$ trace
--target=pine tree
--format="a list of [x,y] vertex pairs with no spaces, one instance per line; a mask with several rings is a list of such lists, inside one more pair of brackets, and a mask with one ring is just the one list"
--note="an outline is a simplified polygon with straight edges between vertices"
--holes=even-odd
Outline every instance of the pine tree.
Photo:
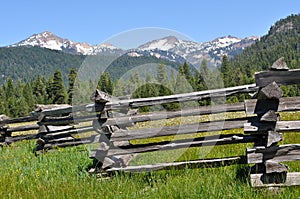
[[101,73],[100,78],[98,82],[97,88],[100,90],[109,94],[112,94],[113,90],[113,85],[112,81],[108,72],[103,72],[105,73]]
[[36,80],[32,82],[32,86],[33,94],[36,103],[41,104],[47,103],[46,100],[47,98],[46,85],[45,81],[46,82],[45,78],[44,78],[39,75],[38,75]]
[[68,83],[69,81],[68,90],[68,104],[72,104],[72,103],[74,92],[75,81],[77,77],[77,72],[75,68],[71,68],[71,69],[68,76]]
[[11,97],[14,97],[15,95],[15,87],[13,81],[11,77],[8,77],[7,84],[5,85],[7,85],[5,90],[6,96],[7,99]]
[[225,54],[222,59],[221,71],[223,80],[224,82],[224,86],[227,87],[231,86],[233,85],[232,80],[232,72],[228,58]]
[[192,76],[190,70],[189,66],[188,66],[187,62],[184,62],[183,67],[182,65],[182,70],[185,77],[187,81],[190,81]]
[[143,83],[140,76],[139,71],[135,70],[130,76],[127,82],[126,83],[126,92],[127,94],[131,94],[135,92],[135,90],[139,88]]
[[67,94],[66,89],[64,85],[62,75],[60,71],[56,70],[53,77],[53,81],[51,86],[52,102],[54,104],[63,104],[67,102]]
[[165,64],[161,63],[159,65],[158,63],[157,70],[157,76],[156,78],[158,83],[162,85],[166,85],[167,81],[167,73]]
[[27,83],[23,86],[22,97],[24,98],[25,102],[24,104],[26,104],[26,108],[24,108],[25,110],[25,114],[28,114],[31,110],[32,112],[35,102],[33,95],[33,93],[31,85],[28,83]]
[[47,96],[44,101],[46,104],[51,103],[53,103],[55,93],[54,95],[54,92],[52,88],[53,84],[53,76],[50,76],[46,82],[46,90]]
[[200,69],[198,73],[196,74],[197,90],[199,91],[203,90],[207,90],[208,89],[207,85],[209,80],[210,80],[211,76],[211,72],[208,67],[208,65],[206,59],[203,59],[201,63]]
[[196,83],[195,79],[191,73],[189,65],[188,66],[187,62],[184,62],[184,63],[181,69],[179,69],[179,71],[183,76],[189,85],[190,89],[191,87],[192,89],[190,92],[197,90],[196,87]]
[[176,82],[175,87],[174,89],[175,93],[179,94],[180,93],[185,93],[192,92],[193,90],[191,86],[187,80],[186,77],[185,71],[182,65],[181,67],[180,65],[179,70],[179,71],[176,78]]

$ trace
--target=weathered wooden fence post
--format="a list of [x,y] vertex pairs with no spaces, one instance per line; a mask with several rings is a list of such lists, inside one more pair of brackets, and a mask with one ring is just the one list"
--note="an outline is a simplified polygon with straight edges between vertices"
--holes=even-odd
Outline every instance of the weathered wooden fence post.
[[[288,173],[288,166],[281,164],[282,160],[277,160],[276,157],[280,155],[281,148],[278,146],[278,142],[282,141],[283,137],[281,133],[277,132],[277,127],[280,120],[279,114],[276,113],[278,110],[280,98],[283,96],[283,92],[279,86],[275,81],[267,84],[261,81],[257,81],[257,86],[259,86],[259,90],[257,94],[257,101],[254,113],[257,114],[257,121],[252,121],[256,124],[245,125],[245,132],[255,132],[258,136],[262,136],[260,140],[254,144],[254,148],[247,148],[247,160],[248,164],[256,164],[252,167],[251,182],[252,186],[256,187],[265,186],[280,186],[286,183],[296,183],[291,175],[287,181]],[[285,71],[289,70],[285,62],[280,58],[271,66],[272,73],[279,71]],[[285,148],[281,153],[287,154],[294,149]]]
[[[47,117],[49,115],[43,113],[44,110],[52,109],[54,108],[58,108],[55,114],[57,117],[57,115],[62,116],[60,115],[68,114],[68,116],[71,112],[71,105],[36,105],[35,110],[35,114],[39,115],[38,116],[38,122],[39,128],[38,133],[36,137],[37,139],[35,151],[37,153],[43,153],[46,145],[48,141],[47,134],[49,133],[58,132],[60,131],[74,129],[73,126],[57,125],[54,122],[54,125],[48,125],[44,123],[44,121]],[[62,111],[60,112],[59,108],[62,108],[63,111],[66,108],[70,109],[66,113]]]
[[[113,133],[121,130],[131,124],[125,125],[118,125],[118,123],[112,124],[107,125],[106,123],[109,118],[113,120],[113,117],[120,117],[120,115],[127,115],[123,113],[126,113],[132,115],[136,113],[135,111],[129,111],[129,107],[127,107],[118,110],[120,111],[113,114],[111,110],[102,109],[100,112],[98,119],[93,121],[93,126],[94,130],[100,134],[99,141],[99,146],[97,150],[91,152],[90,157],[96,161],[95,166],[97,167],[91,170],[103,170],[114,167],[121,167],[126,165],[132,159],[131,155],[112,156],[108,156],[109,149],[115,149],[120,146],[129,145],[129,141],[118,142],[114,142],[110,140]],[[105,93],[98,90],[92,95],[91,100],[95,102],[95,106],[101,104],[103,105],[108,102],[112,102],[112,97]]]
[[7,137],[10,137],[11,136],[11,132],[9,132],[7,131],[8,127],[6,123],[4,122],[9,119],[9,117],[5,115],[0,115],[0,120],[2,123],[0,125],[0,143],[1,143],[0,145],[4,145],[6,143],[7,139]]

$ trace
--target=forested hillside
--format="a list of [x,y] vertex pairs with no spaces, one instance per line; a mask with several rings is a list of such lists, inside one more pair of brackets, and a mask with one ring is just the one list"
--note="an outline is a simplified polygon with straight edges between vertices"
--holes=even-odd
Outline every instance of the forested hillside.
[[292,15],[280,20],[273,25],[270,29],[267,35],[263,36],[253,45],[245,49],[241,54],[237,55],[231,60],[228,62],[225,58],[225,63],[223,62],[221,71],[226,75],[225,81],[225,85],[229,86],[245,84],[254,81],[253,77],[254,73],[258,71],[267,70],[278,58],[283,57],[285,58],[285,61],[290,68],[300,68],[300,14],[296,15]]
[[47,77],[51,76],[58,68],[62,73],[64,81],[67,79],[67,75],[70,69],[74,68],[78,69],[85,57],[81,55],[74,55],[54,50],[50,50],[45,48],[35,47],[2,47],[0,50],[0,84],[7,81],[8,77],[11,77],[15,81],[20,80],[24,82],[32,81],[39,75]]

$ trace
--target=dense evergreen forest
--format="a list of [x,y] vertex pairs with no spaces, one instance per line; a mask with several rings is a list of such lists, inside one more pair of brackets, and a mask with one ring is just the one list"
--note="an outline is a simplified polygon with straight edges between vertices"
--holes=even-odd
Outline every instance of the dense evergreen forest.
[[[296,15],[292,15],[280,20],[273,25],[270,29],[267,35],[261,37],[259,41],[244,50],[241,54],[234,56],[231,60],[223,62],[221,69],[224,76],[224,80],[225,86],[232,86],[246,84],[254,82],[254,73],[258,71],[267,70],[271,67],[274,62],[281,57],[284,57],[284,59],[290,69],[300,68],[300,14]],[[300,93],[298,86],[294,85],[296,86],[284,87],[282,88],[286,90],[285,95],[299,95]]]
[[[155,73],[149,73],[146,78],[142,78],[138,70],[133,71],[127,79],[121,79],[117,81],[112,81],[109,72],[105,71],[100,74],[95,86],[92,81],[79,81],[77,77],[77,71],[74,67],[69,71],[67,85],[65,85],[61,71],[57,70],[48,78],[38,75],[36,79],[30,82],[26,82],[18,81],[16,84],[10,77],[0,88],[0,96],[2,100],[0,103],[0,112],[11,117],[25,116],[32,111],[35,104],[75,104],[90,103],[90,96],[96,88],[114,96],[122,96],[129,95],[135,98],[168,95],[176,93],[191,92],[197,90],[203,90],[207,88],[204,80],[200,75],[200,71],[193,75],[187,63],[179,66],[179,72],[168,75],[165,63],[157,64]],[[213,74],[208,67],[207,63],[204,59],[201,73],[207,73],[206,77]],[[174,104],[170,104],[165,106],[168,110],[172,110],[178,108],[178,105]],[[147,111],[150,107],[144,107],[141,111]],[[220,85],[215,85],[216,87],[220,87]]]
[[38,75],[43,76],[47,78],[53,74],[57,68],[62,72],[63,78],[66,82],[68,73],[70,68],[74,68],[78,69],[86,56],[80,55],[76,55],[65,53],[64,52],[37,47],[2,47],[0,50],[0,84],[7,81],[9,77],[14,81],[20,80],[24,82],[35,80]]
[[[67,103],[72,104],[89,103],[89,97],[96,88],[115,96],[122,96],[129,95],[135,98],[167,95],[179,93],[196,91],[254,83],[254,73],[263,70],[267,70],[278,58],[283,57],[290,68],[300,68],[300,15],[292,15],[279,21],[271,27],[267,35],[263,36],[254,44],[246,49],[240,54],[230,59],[224,56],[221,65],[214,70],[209,68],[206,60],[204,59],[198,71],[192,70],[188,63],[178,64],[160,60],[153,58],[143,58],[135,59],[127,57],[117,60],[113,64],[100,74],[90,71],[90,77],[95,76],[97,84],[93,84],[92,80],[80,81],[76,81],[78,69],[85,57],[83,56],[67,54],[61,52],[37,48],[28,48],[24,47],[14,48],[0,48],[0,69],[2,76],[0,91],[1,98],[0,105],[0,113],[13,117],[24,116],[33,110],[34,104],[48,104],[52,103],[61,104]],[[300,88],[295,84],[294,86],[284,87],[285,92],[285,96],[293,96],[300,95]],[[143,73],[134,67],[143,63],[153,63],[157,63],[150,67]],[[231,96],[226,101],[233,102],[241,101],[248,97],[247,95]],[[178,103],[164,105],[163,109],[172,110],[179,108]],[[125,78],[121,78],[122,74],[130,71],[129,75]],[[211,103],[210,101],[203,101],[199,104],[203,105]],[[148,111],[150,107],[143,107],[141,111]],[[24,59],[12,59],[13,57],[24,57]],[[19,64],[27,66],[22,68],[18,67]],[[22,60],[25,63],[18,63]],[[173,70],[167,67],[170,65]],[[20,60],[15,63],[14,60]]]

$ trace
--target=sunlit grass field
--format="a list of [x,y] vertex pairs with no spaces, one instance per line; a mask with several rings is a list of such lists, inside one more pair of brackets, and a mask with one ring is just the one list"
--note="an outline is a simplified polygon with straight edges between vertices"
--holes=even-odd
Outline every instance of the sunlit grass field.
[[[89,157],[89,146],[82,146],[59,149],[48,152],[42,155],[36,156],[33,152],[35,145],[35,141],[22,141],[0,149],[0,156],[2,160],[0,162],[0,198],[24,199],[63,198],[167,198],[262,198],[293,198],[297,199],[300,195],[300,187],[286,187],[274,192],[274,190],[252,188],[250,184],[249,173],[249,165],[234,165],[215,168],[208,167],[206,168],[175,170],[175,169],[141,173],[116,173],[109,178],[100,178],[95,175],[89,174],[88,171],[92,165],[92,161]],[[252,147],[252,144],[235,144],[237,145],[217,146],[208,149],[200,148],[192,148],[174,151],[154,152],[138,155],[131,163],[131,165],[145,164],[163,162],[171,160],[178,155],[177,161],[192,160],[203,158],[216,158],[245,155],[246,147]],[[162,125],[177,125],[181,123],[192,123],[196,121],[204,121],[210,119],[202,117],[188,117],[181,120],[175,119],[149,122],[137,124],[137,127],[158,127]],[[279,144],[296,143],[300,143],[300,133],[285,133],[284,140]],[[281,120],[300,119],[300,113],[285,113],[281,115]],[[300,172],[300,162],[288,163],[291,172]],[[236,130],[221,132],[224,133],[243,133],[243,129],[236,129]],[[227,118],[233,116],[228,114]],[[136,143],[141,142],[137,140]]]

